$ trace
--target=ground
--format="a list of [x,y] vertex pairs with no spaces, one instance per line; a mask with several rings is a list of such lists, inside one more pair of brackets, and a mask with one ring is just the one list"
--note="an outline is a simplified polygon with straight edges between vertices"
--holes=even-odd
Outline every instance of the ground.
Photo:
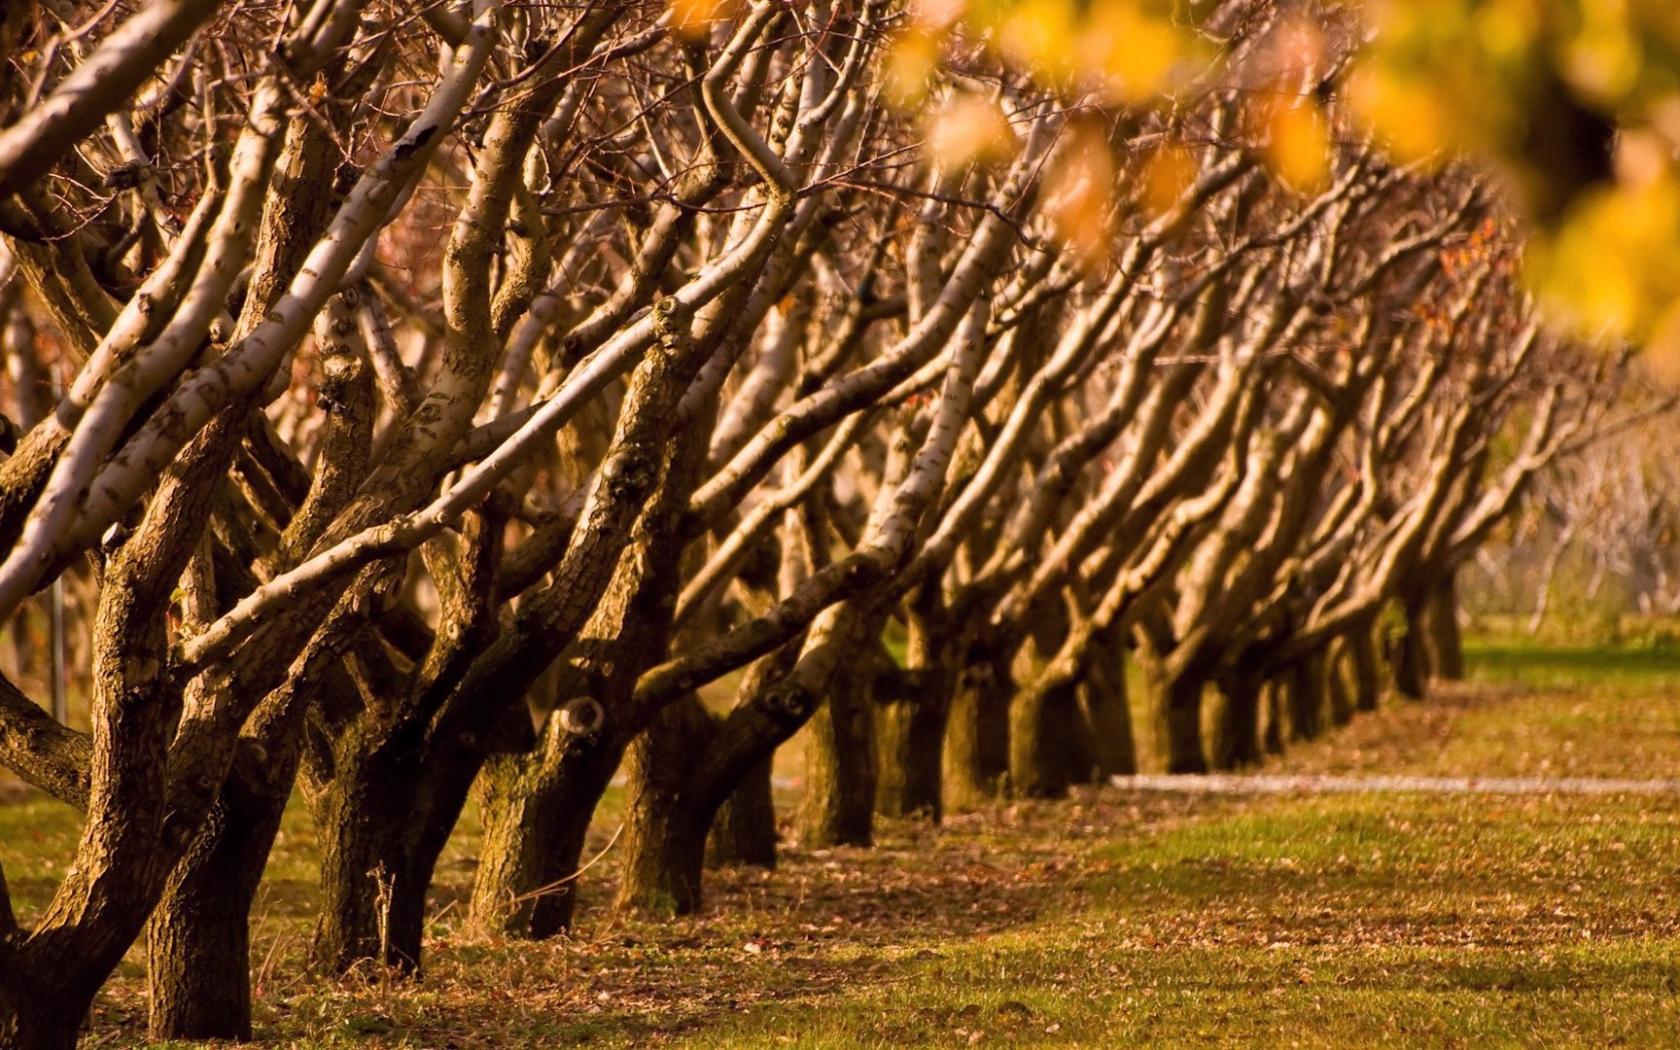
[[[670,922],[625,921],[606,910],[612,851],[592,873],[576,937],[544,945],[471,942],[456,931],[475,846],[470,820],[444,862],[426,980],[418,985],[369,978],[324,984],[300,968],[313,902],[313,845],[306,815],[291,814],[257,910],[258,1032],[267,1045],[498,1048],[570,1045],[735,1047],[1038,1046],[1680,1046],[1680,797],[1399,793],[1242,798],[1100,790],[1063,803],[1014,805],[952,819],[939,829],[888,822],[876,850],[785,851],[782,870],[716,873],[704,916]],[[1271,771],[1295,773],[1631,777],[1680,777],[1680,653],[1482,649],[1474,651],[1473,680],[1418,705],[1394,701],[1323,743],[1296,749]],[[42,903],[77,831],[70,811],[35,799],[0,807],[0,858],[26,913]],[[144,1023],[143,972],[131,960],[98,1005],[89,1044],[131,1047]],[[597,820],[597,849],[617,826],[613,798]]]

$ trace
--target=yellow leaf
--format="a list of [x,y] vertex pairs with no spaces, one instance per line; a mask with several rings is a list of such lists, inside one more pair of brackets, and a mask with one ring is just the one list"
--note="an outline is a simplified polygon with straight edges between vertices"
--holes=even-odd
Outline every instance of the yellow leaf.
[[939,165],[948,169],[957,169],[972,163],[993,163],[1008,159],[1014,152],[1017,142],[1007,118],[996,101],[970,93],[962,93],[955,96],[932,117],[927,132],[929,152]]
[[1094,265],[1106,257],[1113,242],[1113,200],[1116,175],[1116,165],[1106,142],[1098,130],[1089,126],[1080,126],[1074,130],[1067,148],[1054,159],[1045,179],[1043,205],[1057,235],[1088,265]]
[[705,38],[715,23],[728,17],[735,6],[735,0],[671,0],[672,28],[678,34],[691,40]]
[[1134,104],[1147,101],[1167,88],[1175,68],[1185,56],[1186,44],[1180,31],[1167,20],[1145,14],[1133,0],[1107,0],[1093,6],[1084,25],[1076,36],[1081,62],[1097,76],[1104,90],[1116,104]]
[[936,35],[920,27],[903,31],[889,44],[882,69],[882,91],[887,103],[902,108],[910,108],[920,103],[926,96],[936,70],[939,56],[939,40]]
[[1152,153],[1145,163],[1143,175],[1143,201],[1146,209],[1152,216],[1158,216],[1171,210],[1195,177],[1196,162],[1189,150],[1180,143],[1168,143]]
[[1303,193],[1316,191],[1324,186],[1329,177],[1331,144],[1326,120],[1317,102],[1309,98],[1289,99],[1279,96],[1268,106],[1266,160],[1273,172],[1288,186]]

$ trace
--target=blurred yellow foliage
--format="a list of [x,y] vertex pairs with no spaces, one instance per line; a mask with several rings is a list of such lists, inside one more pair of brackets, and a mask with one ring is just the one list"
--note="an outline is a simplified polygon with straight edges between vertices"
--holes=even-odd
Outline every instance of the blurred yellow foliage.
[[915,26],[896,35],[888,47],[882,69],[882,93],[888,104],[907,109],[918,104],[926,97],[936,71],[940,54],[940,40],[937,34],[921,26]]
[[963,91],[955,95],[931,116],[926,134],[930,156],[943,168],[956,169],[974,163],[994,163],[1009,160],[1018,145],[1007,118],[996,101]]
[[1306,193],[1321,189],[1329,180],[1331,143],[1326,118],[1317,102],[1312,97],[1296,98],[1274,95],[1265,103],[1265,158],[1270,168],[1284,183],[1299,192]]
[[1190,150],[1180,143],[1170,142],[1153,151],[1145,162],[1143,172],[1143,202],[1146,210],[1152,217],[1163,215],[1173,208],[1185,189],[1193,182],[1196,172],[1196,161]]
[[1554,237],[1537,239],[1530,251],[1529,270],[1543,298],[1570,320],[1588,330],[1624,334],[1651,334],[1680,298],[1680,180],[1666,172],[1644,185],[1611,184],[1584,194],[1569,211]]
[[1117,171],[1116,164],[1105,137],[1095,125],[1079,124],[1072,129],[1069,140],[1053,159],[1046,174],[1043,195],[1043,207],[1060,239],[1072,248],[1087,265],[1096,265],[1106,258],[1113,241],[1113,208]]
[[731,16],[738,5],[737,0],[670,0],[671,26],[679,35],[692,40],[703,39],[707,36],[715,23]]

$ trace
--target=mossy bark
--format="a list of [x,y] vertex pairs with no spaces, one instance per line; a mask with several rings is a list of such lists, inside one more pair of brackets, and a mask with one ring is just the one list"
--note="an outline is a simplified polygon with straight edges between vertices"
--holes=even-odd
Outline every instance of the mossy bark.
[[937,822],[942,816],[943,741],[946,731],[948,699],[919,690],[915,699],[888,701],[877,706],[877,741],[880,760],[876,790],[876,810],[882,815],[892,817],[921,817]]
[[717,719],[692,694],[667,707],[629,747],[625,763],[629,792],[622,845],[625,859],[616,902],[621,909],[659,916],[691,913],[699,907],[701,892],[701,869],[706,840],[706,828],[695,823],[684,796],[693,771],[694,762],[715,735]]
[[625,745],[604,728],[592,733],[572,733],[551,717],[548,730],[557,739],[533,754],[498,757],[486,766],[482,777],[484,832],[472,895],[469,922],[480,931],[516,938],[545,939],[568,929],[575,913],[576,875],[595,808],[618,768]]

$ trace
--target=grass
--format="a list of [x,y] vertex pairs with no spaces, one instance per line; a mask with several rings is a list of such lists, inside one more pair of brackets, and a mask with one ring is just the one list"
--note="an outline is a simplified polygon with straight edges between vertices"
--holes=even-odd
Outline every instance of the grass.
[[[587,886],[575,937],[542,945],[473,941],[458,930],[459,900],[471,883],[476,820],[471,813],[441,866],[427,980],[417,985],[311,979],[300,965],[313,905],[314,840],[305,814],[290,812],[258,911],[258,1034],[267,1045],[295,1047],[688,1046],[692,1047],[1107,1046],[1680,1046],[1680,797],[1423,795],[1219,798],[1130,795],[1104,789],[1059,804],[1023,803],[953,818],[940,828],[888,822],[876,850],[786,851],[781,870],[715,872],[704,915],[655,924],[608,912],[612,854]],[[1416,705],[1392,702],[1325,741],[1292,749],[1281,768],[1295,771],[1680,777],[1680,655],[1480,646],[1471,651],[1474,682]],[[26,914],[44,901],[75,841],[75,814],[33,799],[0,808],[0,857]],[[100,1001],[89,1043],[134,1046],[144,1013],[143,975],[131,960]],[[597,844],[617,825],[613,798],[598,817]]]

